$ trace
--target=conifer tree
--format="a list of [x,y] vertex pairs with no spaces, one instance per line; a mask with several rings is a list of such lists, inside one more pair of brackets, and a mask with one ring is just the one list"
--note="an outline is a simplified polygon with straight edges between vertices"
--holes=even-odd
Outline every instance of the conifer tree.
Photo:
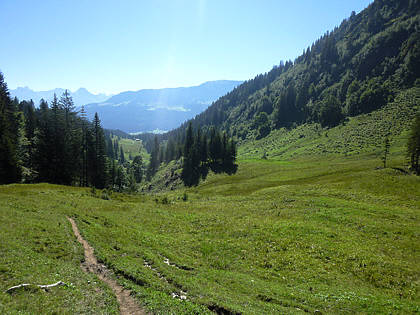
[[120,164],[124,164],[125,162],[125,157],[124,152],[121,144],[120,149],[119,160]]
[[420,167],[419,163],[420,157],[420,114],[419,112],[416,116],[411,128],[411,130],[407,144],[407,154],[410,160],[410,166],[412,170],[417,174],[415,175],[420,175]]
[[104,188],[106,185],[106,164],[105,141],[103,131],[100,122],[99,117],[97,113],[95,113],[93,124],[93,130],[92,130],[94,150],[94,159],[93,164],[94,172],[92,180],[93,185],[98,188]]
[[192,124],[190,123],[186,131],[186,136],[184,148],[184,155],[182,172],[181,177],[185,185],[186,186],[190,187],[198,184],[200,177],[200,158],[199,151],[198,138],[194,139],[193,132]]
[[20,181],[21,175],[21,169],[18,162],[17,149],[18,141],[17,137],[18,131],[18,124],[12,102],[9,96],[7,85],[4,81],[3,75],[0,71],[0,184],[11,183]]
[[210,166],[211,170],[216,173],[220,173],[222,170],[222,152],[223,154],[222,140],[220,134],[216,129],[212,128],[211,132],[210,133],[209,154]]
[[157,136],[154,137],[153,147],[151,153],[150,162],[147,171],[147,179],[150,180],[156,172],[159,166],[159,144]]
[[208,146],[207,135],[204,133],[202,137],[201,134],[200,129],[198,129],[197,140],[199,144],[198,147],[199,148],[198,152],[200,156],[200,174],[202,179],[205,180],[208,174],[209,169],[208,160]]
[[136,155],[138,156],[135,156],[131,164],[131,169],[133,170],[133,174],[135,178],[137,183],[140,183],[142,180],[144,171],[143,170],[143,161],[141,156],[140,155]]
[[390,143],[388,135],[386,138],[385,136],[384,145],[384,150],[382,158],[383,163],[384,167],[385,168],[386,168],[387,158],[389,153]]

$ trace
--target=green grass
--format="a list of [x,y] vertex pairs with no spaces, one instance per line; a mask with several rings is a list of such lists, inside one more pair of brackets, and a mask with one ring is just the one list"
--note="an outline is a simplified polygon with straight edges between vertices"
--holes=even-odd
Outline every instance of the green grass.
[[137,141],[130,139],[125,138],[121,138],[119,141],[119,145],[123,147],[124,156],[127,161],[130,161],[129,157],[131,156],[133,158],[138,155],[142,155],[141,156],[144,162],[149,161],[150,155],[146,150],[142,144],[142,141]]
[[362,154],[381,155],[383,148],[383,143],[386,136],[390,136],[392,151],[401,154],[405,149],[407,133],[402,131],[407,130],[415,115],[420,109],[420,88],[415,87],[399,94],[393,102],[388,104],[380,110],[367,114],[351,117],[348,122],[330,129],[323,129],[317,124],[305,124],[290,130],[283,129],[275,130],[266,138],[259,140],[248,140],[239,147],[239,154],[241,158],[260,158],[265,154],[270,159],[284,160],[292,158],[330,156],[340,157],[345,156],[355,156]]
[[[155,313],[201,313],[217,307],[247,314],[313,312],[318,309],[326,313],[409,313],[420,311],[419,280],[419,240],[420,179],[391,169],[376,169],[379,160],[366,157],[357,159],[349,158],[282,162],[278,161],[242,160],[238,172],[235,176],[212,175],[198,187],[186,190],[188,201],[182,201],[183,190],[158,195],[133,195],[114,194],[109,202],[90,196],[87,190],[48,185],[16,185],[0,187],[2,211],[9,220],[0,222],[7,227],[17,226],[21,219],[36,227],[30,218],[36,214],[47,227],[55,226],[48,235],[61,246],[60,255],[71,255],[76,247],[78,255],[64,267],[64,258],[49,258],[54,266],[36,272],[46,276],[53,269],[70,268],[79,274],[80,248],[76,244],[64,219],[65,214],[75,217],[82,233],[95,249],[97,256],[120,275],[119,281],[134,290],[139,300]],[[36,276],[36,281],[26,278],[33,269],[19,259],[17,276],[5,282],[2,272],[2,287],[23,282],[51,282],[61,279],[75,283],[58,272],[59,276],[43,279]],[[22,240],[10,242],[2,250],[6,263],[15,256],[8,251],[21,252]],[[2,294],[1,299],[6,311],[15,310],[15,305],[10,301],[27,301],[28,296],[20,295],[15,299]],[[36,262],[52,255],[55,247],[53,242],[40,255],[36,255],[31,259]],[[187,291],[188,302],[172,299],[171,293]],[[31,241],[24,249],[36,253],[37,245]],[[80,287],[82,276],[73,293],[90,289],[88,285]],[[33,236],[25,237],[25,241],[44,234],[33,227]],[[165,257],[179,267],[164,264]],[[158,271],[144,267],[145,260]],[[35,205],[39,199],[50,206]],[[64,231],[59,230],[57,222],[61,222]],[[161,279],[158,274],[164,275],[168,282]],[[161,203],[165,196],[169,204]],[[67,243],[71,244],[70,249],[61,244]],[[35,214],[25,209],[36,209]]]
[[[32,314],[51,313],[62,314],[89,313],[93,314],[102,313],[118,313],[118,306],[112,291],[93,275],[87,275],[80,269],[80,263],[83,258],[83,250],[73,235],[70,225],[64,216],[64,212],[73,206],[65,200],[74,198],[80,193],[72,188],[50,185],[10,185],[1,187],[0,208],[0,314]],[[12,286],[24,283],[39,284],[50,284],[61,280],[68,285],[52,288],[47,292],[35,288],[15,290],[11,295],[3,291]]]
[[[239,170],[234,176],[210,174],[197,188],[168,190],[178,187],[176,181],[165,184],[173,171],[178,172],[174,163],[159,171],[152,186],[159,190],[166,188],[168,192],[131,195],[113,193],[110,200],[102,200],[100,190],[95,197],[86,189],[45,184],[0,186],[0,313],[113,313],[119,309],[112,294],[94,275],[85,275],[80,268],[83,252],[73,235],[65,216],[74,217],[83,236],[94,248],[97,257],[116,273],[119,282],[130,289],[141,304],[153,314],[203,314],[213,311],[249,314],[297,313],[301,312],[390,314],[420,313],[420,178],[397,170],[405,167],[405,145],[409,123],[418,108],[418,89],[414,88],[401,94],[395,101],[377,112],[352,118],[346,124],[324,131],[315,125],[305,125],[289,131],[279,130],[258,141],[250,140],[239,147]],[[72,284],[68,287],[56,287],[47,292],[31,289],[10,295],[3,292],[9,286],[27,282],[38,284],[52,283],[59,280]],[[381,168],[382,139],[387,132],[391,135],[392,143],[387,169]],[[187,292],[187,301],[172,298],[172,293]],[[269,159],[259,159],[266,152]]]

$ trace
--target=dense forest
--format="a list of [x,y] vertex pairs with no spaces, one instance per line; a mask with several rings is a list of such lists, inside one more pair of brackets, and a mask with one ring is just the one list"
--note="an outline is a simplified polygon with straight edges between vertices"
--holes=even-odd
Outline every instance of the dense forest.
[[51,103],[41,100],[37,109],[32,101],[20,101],[16,98],[12,100],[9,95],[7,86],[1,73],[0,74],[0,184],[19,182],[31,183],[38,182],[45,182],[68,185],[89,186],[100,188],[109,187],[119,191],[125,188],[135,188],[136,183],[142,181],[144,165],[141,156],[136,156],[132,162],[126,161],[122,148],[118,142],[119,136],[114,135],[112,131],[104,131],[97,113],[91,123],[87,118],[82,106],[81,112],[76,111],[73,101],[67,90],[63,94],[59,100],[56,95]]
[[[189,125],[207,131],[211,128],[218,128],[241,142],[247,139],[258,139],[267,136],[273,129],[292,128],[302,123],[315,122],[326,128],[332,127],[344,122],[346,118],[373,111],[382,107],[389,102],[401,91],[419,84],[420,60],[420,4],[418,0],[377,0],[358,14],[353,13],[332,31],[326,33],[309,47],[294,61],[281,62],[270,71],[245,82],[215,102],[205,111],[176,129],[158,137],[160,141],[170,143],[184,143],[186,130]],[[146,143],[150,143],[148,136],[142,136]]]
[[0,99],[0,140],[0,184],[19,182],[31,183],[38,182],[46,182],[67,185],[90,186],[98,188],[110,188],[117,191],[137,191],[137,186],[143,179],[150,180],[159,168],[162,162],[166,162],[183,157],[183,167],[182,178],[186,186],[197,185],[200,178],[205,178],[209,169],[217,173],[224,172],[232,175],[236,170],[236,147],[233,141],[227,138],[226,134],[213,129],[209,135],[198,133],[193,135],[192,127],[187,130],[185,146],[176,146],[171,142],[163,149],[155,136],[153,145],[150,149],[151,157],[147,167],[140,154],[126,160],[124,151],[118,140],[126,135],[118,131],[103,130],[97,113],[92,122],[88,121],[84,109],[76,111],[73,101],[67,90],[63,94],[59,100],[55,95],[51,104],[41,99],[38,109],[34,107],[34,103],[10,98],[7,87],[2,74],[0,73],[1,92]]

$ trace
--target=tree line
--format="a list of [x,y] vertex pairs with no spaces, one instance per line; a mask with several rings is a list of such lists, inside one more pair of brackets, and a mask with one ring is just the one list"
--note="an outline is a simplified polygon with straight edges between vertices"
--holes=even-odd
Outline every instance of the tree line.
[[205,180],[210,169],[215,173],[226,173],[230,175],[236,173],[238,167],[235,163],[236,159],[236,147],[235,142],[226,135],[213,128],[208,133],[202,133],[200,129],[194,130],[190,122],[186,131],[183,154],[183,161],[181,178],[186,186],[192,186],[197,185],[201,179]]
[[185,133],[179,138],[172,137],[163,141],[162,136],[154,135],[152,138],[149,134],[144,145],[150,149],[150,161],[146,170],[146,179],[150,181],[159,168],[162,163],[169,163],[174,160],[182,160],[182,169],[181,178],[185,186],[193,186],[198,185],[200,179],[205,180],[210,170],[216,173],[226,173],[231,175],[237,172],[236,155],[237,153],[236,144],[233,139],[226,134],[213,127],[204,132],[200,129],[194,129],[190,123]]
[[104,188],[108,187],[117,190],[122,190],[128,187],[135,188],[136,184],[142,180],[144,172],[144,164],[141,156],[136,156],[131,163],[125,159],[124,152],[118,141],[119,137],[115,137],[109,132],[104,132],[97,113],[92,121],[87,120],[83,107],[78,113],[67,89],[59,99],[55,94],[50,104],[42,99],[37,109],[32,101],[20,101],[16,98],[12,100],[2,73],[0,71],[0,184],[19,182],[33,183],[38,182],[44,182],[67,185],[92,186],[99,188]]

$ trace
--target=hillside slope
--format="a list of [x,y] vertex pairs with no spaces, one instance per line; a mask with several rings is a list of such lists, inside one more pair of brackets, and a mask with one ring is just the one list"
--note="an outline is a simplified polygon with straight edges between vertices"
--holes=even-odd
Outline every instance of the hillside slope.
[[389,137],[391,144],[391,152],[401,156],[405,155],[408,131],[416,113],[420,110],[420,87],[415,87],[402,92],[392,101],[379,110],[349,118],[344,124],[328,129],[324,129],[317,123],[307,123],[290,130],[283,128],[274,131],[265,138],[257,140],[251,138],[243,140],[239,148],[239,155],[240,159],[261,158],[286,160],[293,158],[312,158],[324,156],[345,156],[370,155],[379,157],[383,154],[385,137]]
[[[244,83],[218,100],[205,111],[190,121],[194,127],[204,129],[215,126],[228,132],[239,140],[265,138],[271,131],[283,128],[291,129],[304,123],[320,123],[322,127],[334,127],[350,117],[368,113],[381,108],[394,99],[400,92],[419,84],[420,54],[420,36],[418,32],[420,25],[419,0],[377,0],[358,14],[353,14],[332,31],[326,33],[293,62],[281,63],[270,71]],[[160,138],[163,140],[170,138],[177,139],[182,138],[188,122]]]

